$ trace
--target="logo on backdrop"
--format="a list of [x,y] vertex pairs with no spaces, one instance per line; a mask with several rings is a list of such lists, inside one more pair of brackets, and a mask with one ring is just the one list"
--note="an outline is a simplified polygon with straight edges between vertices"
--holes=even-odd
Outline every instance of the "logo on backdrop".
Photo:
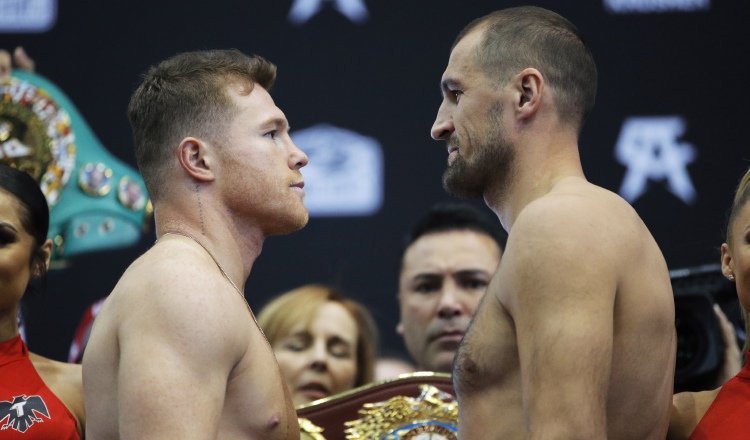
[[376,139],[345,129],[326,124],[319,124],[312,127],[294,132],[291,136],[296,145],[308,155],[309,164],[301,170],[305,181],[305,204],[311,216],[365,216],[374,214],[380,209],[383,199],[384,164],[382,146]]
[[697,151],[693,145],[677,141],[686,131],[686,122],[680,116],[664,116],[662,117],[633,117],[626,119],[623,124],[615,150],[615,155],[619,162],[628,168],[619,191],[620,195],[632,203],[647,191],[649,181],[666,181],[668,190],[689,206],[696,200],[696,192],[686,167],[696,159]]
[[42,398],[37,395],[28,396],[22,395],[14,397],[13,401],[0,401],[0,423],[6,420],[6,423],[0,426],[0,430],[5,430],[9,428],[19,432],[24,433],[35,423],[43,423],[42,415],[50,420],[49,412]]
[[711,0],[604,0],[604,5],[607,12],[614,14],[624,14],[639,13],[643,14],[675,12],[688,12],[709,11],[711,4]]
[[288,20],[292,23],[298,25],[304,24],[315,15],[321,11],[324,3],[332,3],[335,10],[342,14],[354,23],[360,24],[367,20],[369,13],[363,0],[295,0],[289,13]]
[[0,0],[0,33],[39,33],[46,32],[55,24],[57,16],[57,0]]

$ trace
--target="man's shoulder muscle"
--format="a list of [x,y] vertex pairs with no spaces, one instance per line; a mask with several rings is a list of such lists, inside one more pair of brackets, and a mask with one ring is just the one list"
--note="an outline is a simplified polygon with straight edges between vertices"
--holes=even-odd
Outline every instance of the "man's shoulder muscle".
[[169,337],[190,338],[195,345],[203,341],[209,344],[217,340],[234,340],[239,332],[235,331],[247,323],[247,311],[237,307],[241,302],[238,294],[212,261],[191,250],[177,252],[152,249],[129,267],[114,290],[108,306],[119,318],[120,336],[126,331],[133,330],[135,334],[150,333],[157,337]]

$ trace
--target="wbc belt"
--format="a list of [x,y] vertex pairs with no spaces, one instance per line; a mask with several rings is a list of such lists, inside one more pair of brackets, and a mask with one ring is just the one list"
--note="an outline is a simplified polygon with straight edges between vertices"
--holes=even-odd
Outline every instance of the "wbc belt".
[[53,83],[36,73],[14,70],[12,76],[0,82],[0,162],[27,172],[39,183],[50,208],[50,222],[49,237],[55,242],[52,256],[53,266],[60,267],[65,260],[78,254],[133,245],[150,227],[153,209],[141,177],[137,170],[113,156],[101,143],[68,97]]

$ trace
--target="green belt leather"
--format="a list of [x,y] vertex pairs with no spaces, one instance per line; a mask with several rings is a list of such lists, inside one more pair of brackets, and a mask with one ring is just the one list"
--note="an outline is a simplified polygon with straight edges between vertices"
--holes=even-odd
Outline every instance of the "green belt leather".
[[53,266],[60,267],[65,260],[83,253],[134,245],[150,227],[153,209],[141,177],[137,170],[113,156],[102,144],[68,97],[55,84],[38,74],[14,69],[12,77],[0,82],[0,161],[27,172],[38,181],[50,208],[50,222],[49,237],[54,241]]

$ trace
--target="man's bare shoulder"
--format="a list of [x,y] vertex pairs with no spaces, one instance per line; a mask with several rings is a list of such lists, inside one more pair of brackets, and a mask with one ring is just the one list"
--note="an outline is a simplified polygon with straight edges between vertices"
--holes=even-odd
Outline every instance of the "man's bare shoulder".
[[[563,280],[585,282],[585,286],[569,285],[570,294],[583,294],[591,290],[614,292],[622,253],[634,247],[630,242],[642,228],[642,224],[630,206],[615,194],[580,179],[572,179],[556,185],[553,189],[526,205],[520,213],[511,228],[503,258],[499,271],[509,291],[524,291],[529,298],[536,294],[543,295],[545,291],[539,284],[551,283],[560,287],[551,292],[553,301],[555,295],[559,294]],[[630,231],[624,234],[623,229]]]
[[120,324],[135,324],[142,329],[172,329],[178,326],[188,332],[201,332],[206,333],[229,332],[231,325],[239,325],[247,319],[248,311],[238,306],[243,305],[243,301],[230,283],[224,277],[213,260],[204,250],[179,241],[158,243],[133,263],[123,275],[102,309],[102,314],[118,317]]
[[517,235],[529,235],[538,236],[543,240],[552,240],[571,243],[574,248],[599,243],[604,239],[621,241],[625,243],[634,235],[642,234],[645,226],[631,205],[615,193],[590,183],[583,179],[571,178],[557,183],[550,191],[530,203],[522,210],[513,226]]

